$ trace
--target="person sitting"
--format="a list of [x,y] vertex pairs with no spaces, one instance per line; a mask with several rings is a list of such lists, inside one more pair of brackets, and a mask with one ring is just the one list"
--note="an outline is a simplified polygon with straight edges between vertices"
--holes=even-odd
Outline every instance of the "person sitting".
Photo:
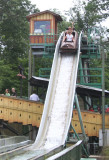
[[5,93],[6,96],[10,96],[9,89],[7,89],[6,88]]
[[71,31],[72,34],[72,29],[70,25],[67,29],[66,27],[65,36],[68,34],[68,31]]
[[12,93],[11,96],[16,97],[17,97],[17,94],[15,88],[13,88],[11,89]]
[[72,22],[72,28],[70,25],[67,29],[66,27],[65,36],[67,34],[69,30],[70,30],[73,36],[75,37],[75,33],[74,22]]
[[33,92],[34,93],[30,96],[30,100],[36,101],[40,101],[39,97],[36,93],[34,89]]
[[71,30],[68,30],[68,32],[65,37],[64,40],[65,41],[69,42],[73,42],[74,40],[74,36],[72,34]]
[[90,106],[89,111],[95,112],[94,111],[94,110],[92,106]]

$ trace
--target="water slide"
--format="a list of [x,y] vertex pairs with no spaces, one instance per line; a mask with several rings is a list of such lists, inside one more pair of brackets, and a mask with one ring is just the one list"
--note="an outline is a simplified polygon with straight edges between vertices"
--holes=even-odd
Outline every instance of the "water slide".
[[60,146],[65,144],[66,139],[68,132],[72,116],[75,91],[77,75],[78,65],[79,61],[80,51],[81,33],[79,37],[78,50],[76,54],[68,53],[60,53],[59,50],[63,34],[64,33],[62,33],[57,43],[55,51],[53,63],[51,71],[50,79],[46,96],[45,104],[44,105],[44,109],[38,134],[35,141],[34,146],[33,144],[34,149],[41,148],[48,150],[46,149],[51,149],[57,147],[55,146]]
[[[37,156],[41,155],[39,154],[44,154],[55,149],[65,145],[65,143],[69,129],[72,117],[73,109],[74,98],[76,85],[77,74],[79,59],[80,54],[80,50],[81,34],[80,34],[78,42],[78,50],[76,54],[70,53],[64,53],[64,54],[59,51],[62,38],[64,33],[62,33],[58,40],[56,47],[52,66],[50,78],[47,92],[44,107],[43,113],[39,129],[38,134],[34,143],[31,147],[26,149],[27,152],[31,150],[32,151],[31,155],[26,156],[26,154],[24,155],[25,159],[28,157],[27,159],[31,159],[32,158],[29,158],[33,156],[33,152],[35,157],[37,152]],[[22,156],[21,160],[23,158],[23,154]]]

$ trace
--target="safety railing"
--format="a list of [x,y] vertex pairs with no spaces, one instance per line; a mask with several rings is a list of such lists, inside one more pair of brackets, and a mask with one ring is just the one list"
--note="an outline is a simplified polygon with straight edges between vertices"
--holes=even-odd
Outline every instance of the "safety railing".
[[76,160],[80,160],[81,156],[82,149],[81,148],[82,141],[81,140],[76,143],[76,144],[69,147],[60,152],[49,158],[46,159],[48,160],[74,160],[72,159]]
[[51,68],[40,68],[39,71],[39,77],[48,78],[50,77]]
[[[95,87],[100,88],[101,88],[102,84],[102,68],[79,68],[78,77],[79,81],[77,82],[80,83],[82,85],[86,85]],[[81,73],[82,71],[84,73],[82,75]],[[87,73],[88,74],[84,74],[86,71]]]

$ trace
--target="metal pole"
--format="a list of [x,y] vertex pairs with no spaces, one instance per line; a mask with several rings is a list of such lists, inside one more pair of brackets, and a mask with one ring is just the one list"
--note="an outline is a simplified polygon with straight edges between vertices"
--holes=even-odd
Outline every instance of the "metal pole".
[[78,113],[80,123],[83,136],[84,140],[84,145],[86,149],[88,154],[89,154],[87,143],[87,140],[84,128],[83,124],[82,119],[81,113],[78,100],[77,95],[76,93],[75,96],[75,100]]
[[22,76],[20,79],[20,98],[22,98]]
[[104,70],[105,66],[105,58],[104,51],[102,48],[102,127],[103,141],[103,148],[105,145],[105,68]]
[[86,143],[87,139],[86,141],[86,136],[83,124],[82,119],[81,113],[78,100],[77,95],[76,93],[75,95],[75,100],[78,113],[80,123],[82,132],[83,134],[84,139],[85,143]]
[[[29,52],[29,57],[28,70],[28,80],[30,80],[30,79],[32,75],[32,65],[31,67],[32,63],[31,61],[32,61],[31,55],[32,57],[32,51],[31,46]],[[28,83],[28,97],[30,97],[31,93],[31,87],[29,82]]]
[[[71,123],[71,128],[72,128],[78,140],[80,140],[80,139],[73,126],[72,125]],[[89,155],[83,144],[82,143],[82,147],[88,159]]]

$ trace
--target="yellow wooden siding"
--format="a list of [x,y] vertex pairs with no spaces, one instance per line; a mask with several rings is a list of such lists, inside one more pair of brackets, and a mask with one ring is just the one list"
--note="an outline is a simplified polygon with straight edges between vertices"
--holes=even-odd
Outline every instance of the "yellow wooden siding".
[[[4,119],[2,120],[7,121],[10,123],[16,122],[21,123],[24,125],[32,124],[32,126],[36,126],[39,127],[43,110],[43,103],[39,103],[32,101],[20,99],[10,97],[2,96],[0,98],[0,119]],[[87,135],[90,136],[99,136],[99,129],[103,128],[102,127],[102,116],[100,113],[85,111],[81,111],[82,118],[84,129]],[[72,124],[77,133],[82,133],[80,124],[77,110],[74,110],[73,113]],[[109,130],[109,114],[106,114],[105,117],[105,128],[108,128]],[[73,130],[72,131],[73,133]]]
[[43,110],[43,105],[42,103],[38,103],[33,101],[26,101],[22,99],[20,99],[9,97],[4,96],[0,97],[0,119],[4,119],[2,120],[7,121],[10,123],[16,122],[21,123],[24,125],[33,124],[31,125],[35,126],[39,127],[42,114]]
[[[102,115],[100,113],[94,112],[85,111],[81,111],[82,119],[85,132],[88,136],[97,136],[98,138],[99,134],[99,129],[103,128],[102,127]],[[72,122],[73,122],[72,124],[77,133],[81,133],[81,129],[78,129],[80,123],[79,121],[78,114],[77,110],[74,110],[73,113],[73,117]],[[109,129],[109,114],[106,114],[105,117],[105,127]]]

